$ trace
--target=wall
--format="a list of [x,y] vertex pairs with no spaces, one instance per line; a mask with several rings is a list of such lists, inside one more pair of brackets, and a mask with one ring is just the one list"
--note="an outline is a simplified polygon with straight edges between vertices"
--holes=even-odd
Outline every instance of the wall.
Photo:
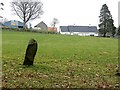
[[90,32],[70,32],[72,33],[68,32],[60,32],[60,34],[73,35],[86,36],[95,35],[93,36],[98,36],[98,33]]

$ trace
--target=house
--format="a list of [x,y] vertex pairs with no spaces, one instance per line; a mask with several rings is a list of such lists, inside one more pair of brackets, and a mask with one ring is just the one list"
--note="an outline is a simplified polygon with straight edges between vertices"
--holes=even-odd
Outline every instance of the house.
[[98,36],[98,34],[97,27],[95,26],[60,26],[60,34],[66,34],[73,35],[86,36]]
[[5,21],[4,26],[6,26],[12,28],[23,28],[23,23],[19,21],[15,20],[11,20],[6,22]]
[[52,31],[57,32],[57,28],[55,27],[48,27],[48,31]]
[[48,30],[48,26],[42,21],[33,27],[35,28],[33,29],[44,30]]

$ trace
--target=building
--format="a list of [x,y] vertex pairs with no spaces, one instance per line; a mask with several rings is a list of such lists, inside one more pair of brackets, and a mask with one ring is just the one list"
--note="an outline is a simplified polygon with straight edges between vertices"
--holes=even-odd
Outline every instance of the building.
[[35,28],[33,29],[44,30],[48,30],[48,26],[42,21],[33,27]]
[[23,23],[19,21],[15,20],[11,20],[6,22],[5,21],[4,26],[6,26],[12,28],[23,28]]
[[66,34],[73,35],[86,36],[98,36],[98,34],[97,27],[95,26],[60,26],[60,34]]
[[48,27],[48,31],[50,31],[57,32],[57,28],[55,27]]
[[0,28],[4,27],[4,24],[0,22]]

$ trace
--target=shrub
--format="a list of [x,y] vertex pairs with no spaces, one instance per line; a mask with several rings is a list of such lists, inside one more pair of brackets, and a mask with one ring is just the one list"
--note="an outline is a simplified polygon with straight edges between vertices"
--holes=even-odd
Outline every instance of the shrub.
[[2,31],[3,30],[15,31],[26,32],[33,32],[45,34],[59,34],[57,32],[53,31],[42,30],[34,29],[28,29],[28,28],[24,30],[23,28],[14,28],[6,27],[2,27]]
[[34,32],[46,34],[57,34],[57,32],[53,31],[41,30],[36,29],[32,29],[31,32]]

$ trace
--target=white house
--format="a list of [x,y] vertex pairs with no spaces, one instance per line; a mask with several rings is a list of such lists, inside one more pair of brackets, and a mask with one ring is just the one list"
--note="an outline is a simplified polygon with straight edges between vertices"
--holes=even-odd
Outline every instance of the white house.
[[97,27],[95,26],[60,26],[60,34],[66,34],[73,35],[86,36],[98,36],[98,34]]

